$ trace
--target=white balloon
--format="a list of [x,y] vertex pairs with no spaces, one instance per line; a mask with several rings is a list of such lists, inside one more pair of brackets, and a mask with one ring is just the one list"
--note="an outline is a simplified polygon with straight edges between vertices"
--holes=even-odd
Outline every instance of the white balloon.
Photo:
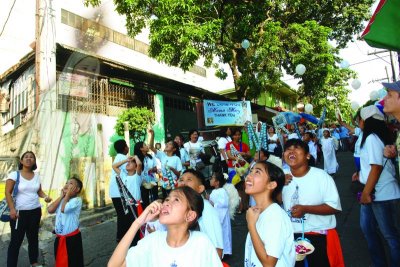
[[155,15],[153,14],[150,16],[150,20],[156,20],[159,18]]
[[347,69],[350,65],[348,61],[344,60],[343,59],[340,63],[340,68],[345,69]]
[[295,72],[299,75],[303,75],[305,73],[306,69],[306,67],[302,64],[298,64],[296,67]]
[[313,112],[313,105],[311,104],[306,104],[304,110],[305,108],[305,112],[310,114],[311,113]]
[[352,88],[356,90],[360,88],[361,86],[361,81],[357,79],[356,79],[354,80],[353,80],[351,84]]
[[384,88],[382,88],[378,90],[378,94],[379,98],[380,99],[384,98],[387,94],[387,90]]
[[353,111],[357,111],[359,107],[360,107],[358,103],[354,101],[351,102],[351,107]]
[[369,97],[370,95],[370,100],[375,100],[379,99],[379,95],[378,91],[371,91]]

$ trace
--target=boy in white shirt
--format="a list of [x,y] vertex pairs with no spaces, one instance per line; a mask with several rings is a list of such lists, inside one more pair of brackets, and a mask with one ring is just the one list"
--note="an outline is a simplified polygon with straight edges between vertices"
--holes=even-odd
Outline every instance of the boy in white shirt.
[[50,214],[56,212],[55,229],[55,233],[57,236],[54,245],[54,253],[56,260],[55,266],[71,266],[82,267],[84,266],[83,253],[82,239],[79,227],[79,218],[82,206],[82,199],[78,195],[81,191],[83,186],[82,181],[75,177],[71,177],[61,191],[61,196],[48,206],[47,210]]

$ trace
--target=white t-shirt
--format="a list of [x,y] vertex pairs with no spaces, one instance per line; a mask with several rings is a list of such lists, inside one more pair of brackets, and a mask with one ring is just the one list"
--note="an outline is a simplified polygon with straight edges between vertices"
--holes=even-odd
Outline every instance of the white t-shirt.
[[317,158],[317,149],[314,142],[313,141],[309,141],[308,144],[309,149],[309,153],[312,157],[313,155],[313,157],[316,162]]
[[[341,211],[341,205],[339,195],[334,181],[331,176],[321,169],[310,167],[309,173],[302,177],[297,177],[293,176],[291,183],[283,187],[282,197],[285,211],[287,211],[290,218],[291,203],[292,197],[296,190],[297,185],[298,187],[298,203],[301,205],[315,205],[326,204],[335,209]],[[306,213],[304,217],[304,228],[305,232],[318,231],[316,232],[336,228],[336,222],[335,215],[319,215]],[[303,230],[301,220],[300,218],[291,218],[294,233],[301,233]]]
[[[39,200],[38,190],[39,190],[41,184],[39,175],[36,173],[34,173],[34,177],[30,180],[25,179],[20,172],[20,176],[18,188],[18,192],[16,198],[15,210],[32,210],[41,207]],[[17,172],[15,171],[10,173],[8,179],[15,181],[17,180]]]
[[220,267],[222,264],[214,247],[208,238],[203,233],[196,231],[190,231],[190,236],[186,243],[183,246],[174,248],[169,246],[166,240],[167,238],[167,231],[157,231],[140,240],[136,246],[129,249],[126,258],[126,267],[148,267],[152,266],[163,267],[163,266],[168,267]]
[[292,139],[300,139],[297,133],[295,132],[290,134],[289,134],[287,139],[289,140]]
[[[264,245],[264,248],[268,255],[278,259],[276,267],[289,267],[295,265],[295,248],[293,230],[290,220],[284,210],[277,204],[273,203],[259,215],[256,225],[257,232],[261,239]],[[251,239],[250,233],[248,233],[246,241],[245,250],[244,266],[255,267],[261,267],[262,265],[257,256]]]
[[199,158],[199,154],[202,153],[204,153],[204,148],[201,142],[199,141],[195,143],[192,143],[191,141],[184,143],[184,147],[188,154],[191,159],[195,159]]
[[268,135],[268,140],[273,141],[275,142],[273,143],[269,143],[268,146],[268,152],[273,153],[275,148],[277,147],[277,143],[276,143],[278,139],[278,137],[276,133],[275,132],[272,136]]
[[157,166],[155,157],[149,158],[147,155],[145,158],[144,156],[143,170],[141,174],[143,181],[150,182],[155,182],[156,180],[153,172],[150,172],[149,174],[149,170]]
[[120,173],[120,177],[127,188],[132,195],[135,200],[137,201],[141,199],[141,192],[140,187],[142,183],[142,177],[140,176],[136,173],[133,175],[128,175],[128,173],[123,171],[123,172]]
[[232,254],[232,234],[230,217],[229,208],[229,196],[224,188],[219,188],[213,190],[210,195],[210,200],[214,205],[214,207],[217,211],[222,228],[223,238],[223,252],[226,256],[226,254]]
[[79,218],[82,206],[82,199],[79,197],[75,197],[71,199],[70,198],[64,209],[64,213],[60,211],[63,204],[64,199],[60,202],[58,206],[56,211],[55,228],[55,233],[61,235],[66,235],[74,231],[79,228]]
[[[226,144],[230,142],[231,142],[231,138],[228,136],[226,137],[220,137],[218,140],[218,148],[219,150],[223,149],[225,152],[226,154],[225,147],[226,149]],[[221,161],[224,161],[225,159],[222,154],[221,152]],[[226,156],[227,158],[227,155]]]
[[186,170],[186,166],[185,168],[184,163],[189,162],[190,160],[189,155],[184,147],[180,148],[180,157],[182,165],[182,169],[183,171]]
[[371,164],[376,164],[384,167],[377,183],[375,186],[375,201],[380,201],[396,199],[400,199],[400,190],[399,185],[395,177],[395,168],[391,160],[383,157],[384,143],[374,134],[370,134],[366,139],[364,144],[360,152],[360,163],[361,167],[360,174],[360,183],[366,184],[369,174],[371,170]]
[[[110,176],[109,194],[110,198],[119,198],[120,196],[120,194],[116,180],[116,177],[117,173],[112,169],[111,178]],[[118,153],[115,158],[113,162],[113,164],[120,162],[128,158],[127,157],[127,156],[123,154]],[[120,170],[125,169],[127,162],[119,167]]]
[[[168,177],[167,175],[167,171],[166,166],[171,167],[175,169],[180,172],[182,171],[182,165],[181,160],[178,156],[174,155],[173,156],[169,156],[165,153],[161,151],[157,151],[156,156],[160,161],[163,175],[164,178]],[[174,172],[170,171],[171,175],[174,180],[176,180],[177,177]]]
[[224,248],[222,228],[217,211],[209,202],[208,200],[203,199],[204,204],[204,208],[202,214],[198,221],[200,229],[201,232],[205,233],[216,248],[222,249]]
[[354,152],[353,156],[356,157],[360,157],[361,143],[363,137],[363,133],[360,128],[356,128],[355,131],[354,135],[359,137],[357,139],[357,140],[354,146]]

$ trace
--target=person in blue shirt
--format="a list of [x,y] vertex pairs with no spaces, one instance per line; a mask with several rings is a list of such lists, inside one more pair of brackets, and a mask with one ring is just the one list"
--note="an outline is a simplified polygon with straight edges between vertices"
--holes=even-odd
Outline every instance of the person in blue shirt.
[[57,236],[54,245],[54,253],[56,261],[55,266],[63,266],[84,267],[82,237],[79,228],[79,218],[82,206],[82,200],[78,195],[81,191],[83,186],[82,181],[76,177],[73,177],[68,180],[61,191],[61,195],[51,204],[47,208],[48,214],[56,213],[55,226],[55,233]]
[[341,143],[341,150],[344,151],[348,151],[349,145],[349,130],[343,126],[342,127],[341,125],[339,134]]

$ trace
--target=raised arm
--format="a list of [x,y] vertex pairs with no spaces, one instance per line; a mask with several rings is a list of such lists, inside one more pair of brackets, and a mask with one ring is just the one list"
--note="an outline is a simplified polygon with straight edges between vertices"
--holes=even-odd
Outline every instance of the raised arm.
[[134,221],[129,229],[120,242],[119,242],[110,259],[107,266],[110,267],[115,267],[126,266],[125,259],[129,249],[132,241],[140,227],[146,223],[156,218],[159,214],[161,210],[161,202],[155,201],[148,206],[138,218]]
[[141,175],[143,169],[143,165],[141,161],[137,155],[136,155],[133,157],[135,161],[137,166],[136,169],[136,173],[139,175]]
[[61,192],[61,193],[59,197],[52,203],[47,207],[47,211],[50,215],[51,214],[55,213],[61,201],[64,197],[65,195],[62,189]]
[[119,162],[114,163],[112,166],[113,170],[119,175],[121,171],[119,168],[121,166],[129,161],[131,157],[128,157],[128,158]]
[[154,131],[153,129],[149,129],[148,132],[150,138],[149,143],[149,147],[156,155],[157,151],[154,146]]

